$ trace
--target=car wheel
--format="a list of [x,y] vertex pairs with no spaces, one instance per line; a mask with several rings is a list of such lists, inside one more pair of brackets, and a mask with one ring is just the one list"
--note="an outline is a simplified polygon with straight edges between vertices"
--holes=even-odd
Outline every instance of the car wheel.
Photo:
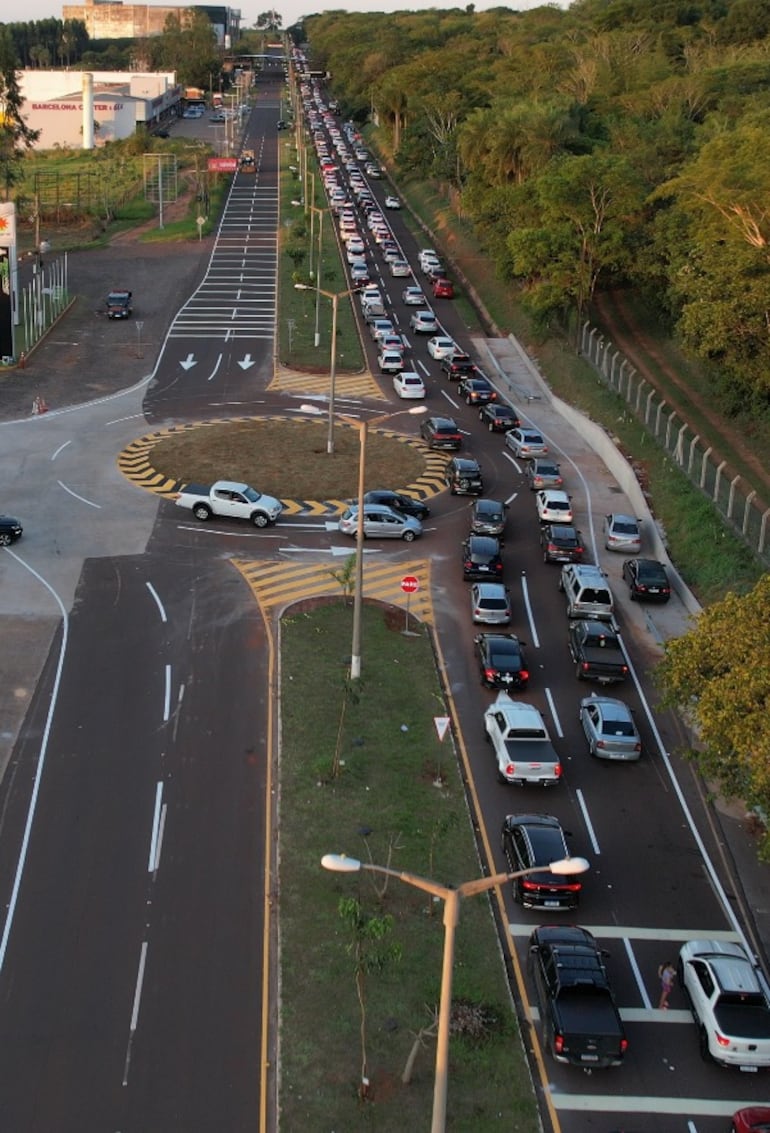
[[268,526],[269,522],[269,518],[265,513],[259,512],[255,512],[252,516],[252,522],[255,527],[260,528],[264,528]]
[[196,518],[201,521],[207,521],[211,516],[211,509],[205,504],[196,504],[193,509],[193,513]]
[[494,431],[494,427],[492,422],[491,421],[488,425],[488,430],[490,433]]
[[466,403],[469,407],[472,403],[472,399],[470,397],[466,397]]
[[701,1026],[699,1030],[699,1048],[701,1057],[705,1063],[712,1061],[712,1056],[709,1048],[708,1039],[708,1035],[705,1027]]
[[0,532],[0,546],[6,546],[10,545],[12,541],[11,536],[9,532]]

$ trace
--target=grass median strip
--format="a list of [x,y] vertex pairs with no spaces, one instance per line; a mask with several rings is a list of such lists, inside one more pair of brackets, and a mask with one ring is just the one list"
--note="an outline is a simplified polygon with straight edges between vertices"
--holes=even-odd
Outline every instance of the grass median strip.
[[[281,630],[280,891],[281,971],[281,1128],[358,1133],[363,1129],[403,1133],[403,1128],[429,1128],[436,1052],[432,1024],[438,1004],[444,934],[441,905],[409,885],[372,873],[325,873],[319,861],[326,852],[341,853],[454,885],[482,875],[451,738],[439,742],[432,718],[446,714],[428,635],[405,636],[403,610],[366,605],[363,612],[363,678],[355,692],[347,683],[352,623],[352,609],[341,600],[286,616]],[[449,1075],[449,1129],[535,1131],[539,1126],[528,1068],[517,1031],[488,899],[481,895],[463,904],[454,969],[454,1022]],[[401,1081],[418,1035],[423,1032],[409,1085]]]

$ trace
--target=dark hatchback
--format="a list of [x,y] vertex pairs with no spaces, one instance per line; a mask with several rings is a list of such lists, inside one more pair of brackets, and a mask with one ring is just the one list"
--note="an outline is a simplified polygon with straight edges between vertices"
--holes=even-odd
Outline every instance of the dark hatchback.
[[[507,815],[502,826],[502,850],[511,872],[543,866],[569,857],[564,833],[557,818],[546,814]],[[582,887],[579,877],[575,875],[562,876],[544,872],[540,874],[514,880],[512,884],[514,899],[525,907],[558,910],[574,909],[578,906]]]
[[506,506],[503,502],[485,498],[479,498],[472,504],[471,534],[480,534],[500,537],[504,531],[506,520]]
[[453,380],[458,380],[467,375],[472,375],[476,373],[476,367],[469,355],[455,351],[451,358],[445,358],[440,360],[440,368],[447,377]]
[[468,375],[461,378],[458,385],[458,396],[463,397],[468,405],[480,405],[497,400],[497,394],[488,379],[478,376]]
[[390,490],[371,490],[364,495],[364,503],[379,504],[387,506],[401,514],[412,516],[421,520],[427,517],[430,513],[430,509],[424,502]]
[[471,580],[480,580],[499,581],[504,573],[499,540],[493,537],[480,535],[471,535],[462,545],[463,578]]
[[430,417],[420,425],[420,435],[431,448],[457,450],[462,446],[462,436],[455,421],[451,418],[443,417]]
[[671,589],[666,570],[663,564],[656,560],[646,559],[628,559],[623,562],[623,576],[629,586],[629,593],[632,600],[667,603],[671,596]]
[[510,690],[524,690],[528,687],[529,674],[523,652],[522,644],[514,634],[484,633],[475,637],[475,642],[481,675],[482,684],[490,688]]
[[23,528],[20,522],[16,519],[10,516],[0,515],[0,546],[8,546],[20,538],[23,533]]
[[505,432],[513,428],[519,427],[521,423],[518,415],[514,409],[508,405],[492,402],[482,406],[479,412],[479,418],[487,427],[490,432]]
[[584,545],[582,535],[577,529],[569,524],[543,524],[540,536],[544,562],[549,563],[584,562]]

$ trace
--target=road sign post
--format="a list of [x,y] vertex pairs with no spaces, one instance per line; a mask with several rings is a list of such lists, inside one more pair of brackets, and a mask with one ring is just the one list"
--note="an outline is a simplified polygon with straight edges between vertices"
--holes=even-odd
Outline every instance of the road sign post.
[[410,635],[409,626],[409,614],[410,598],[411,594],[419,591],[420,587],[419,579],[413,575],[404,575],[401,581],[401,589],[406,595],[406,608],[405,627],[403,633],[405,635]]

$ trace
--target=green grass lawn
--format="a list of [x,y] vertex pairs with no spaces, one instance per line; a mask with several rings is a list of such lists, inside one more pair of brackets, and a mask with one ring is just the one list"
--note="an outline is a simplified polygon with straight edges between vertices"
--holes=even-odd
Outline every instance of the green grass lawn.
[[[306,612],[291,612],[281,625],[281,730],[279,830],[281,973],[280,1014],[280,1100],[282,1129],[291,1130],[400,1133],[406,1128],[429,1129],[434,1075],[435,1039],[428,1037],[419,1052],[410,1086],[400,1080],[417,1033],[430,1025],[438,1001],[444,934],[441,905],[412,886],[371,873],[341,874],[323,871],[319,861],[326,852],[342,853],[451,884],[475,879],[481,871],[451,737],[439,744],[432,717],[445,714],[430,640],[424,633],[405,637],[403,611],[391,616],[382,607],[364,606],[361,689],[353,696],[347,685],[352,623],[352,609],[341,600]],[[480,895],[463,903],[454,970],[455,1026],[464,1018],[479,1027],[479,1034],[457,1033],[451,1039],[448,1129],[532,1133],[541,1128],[509,993],[489,898]],[[363,920],[392,918],[392,930],[365,955],[373,970],[365,979],[367,1100],[359,1097],[363,1068],[360,1007],[355,980],[354,934],[339,915],[340,900],[355,898]]]

